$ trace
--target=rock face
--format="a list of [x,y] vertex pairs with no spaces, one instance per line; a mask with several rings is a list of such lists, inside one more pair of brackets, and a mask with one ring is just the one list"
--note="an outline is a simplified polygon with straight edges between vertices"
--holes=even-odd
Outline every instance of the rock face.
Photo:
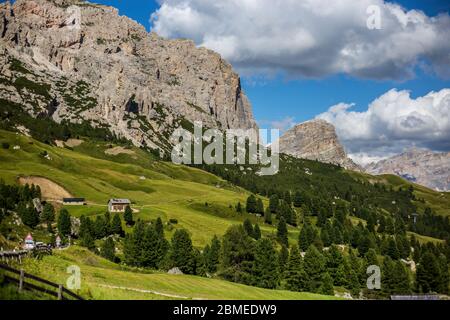
[[339,165],[351,170],[361,170],[352,160],[348,158],[346,153],[337,136],[333,125],[323,120],[318,119],[299,124],[289,130],[280,138],[279,143],[280,152],[301,158]]
[[368,165],[365,169],[368,173],[377,175],[382,174],[395,174],[415,183],[429,187],[429,188],[441,191],[450,191],[450,152],[446,153],[435,153],[427,150],[414,148],[403,153],[382,161]]
[[206,127],[223,129],[232,128],[256,128],[249,101],[241,89],[240,79],[229,64],[217,54],[205,48],[197,48],[193,42],[188,40],[166,40],[153,33],[147,33],[144,27],[129,18],[118,15],[118,9],[77,0],[16,0],[13,5],[8,2],[0,4],[0,97],[24,105],[29,113],[35,116],[44,114],[49,115],[56,121],[87,122],[97,126],[109,126],[117,135],[129,139],[137,146],[144,144],[161,148],[167,144],[168,134],[178,125],[201,120]]

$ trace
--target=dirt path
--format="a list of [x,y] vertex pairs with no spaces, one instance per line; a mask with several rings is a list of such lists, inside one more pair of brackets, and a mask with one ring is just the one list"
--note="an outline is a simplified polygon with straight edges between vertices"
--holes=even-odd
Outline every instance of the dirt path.
[[195,298],[184,296],[163,293],[151,290],[147,290],[134,288],[123,287],[119,286],[115,286],[99,284],[100,288],[101,287],[112,289],[115,289],[131,291],[143,293],[147,293],[164,296],[166,297],[178,299],[185,299],[200,300],[204,300],[206,299],[199,298]]
[[119,147],[116,147],[105,150],[105,154],[109,155],[113,155],[126,154],[133,155],[136,153],[132,150],[126,149],[122,147],[118,146]]
[[41,177],[30,176],[28,177],[20,177],[18,182],[22,185],[28,184],[30,185],[32,184],[37,185],[41,188],[42,197],[47,200],[56,200],[60,201],[63,198],[69,198],[73,197],[67,190],[58,184],[48,179]]

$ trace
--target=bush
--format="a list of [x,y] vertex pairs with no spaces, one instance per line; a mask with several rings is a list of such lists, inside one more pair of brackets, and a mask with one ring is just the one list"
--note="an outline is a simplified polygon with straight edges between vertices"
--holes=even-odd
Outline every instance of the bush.
[[9,149],[10,148],[10,144],[6,142],[3,142],[2,144],[2,148],[5,149]]
[[170,219],[169,222],[171,224],[178,224],[178,220],[176,219]]

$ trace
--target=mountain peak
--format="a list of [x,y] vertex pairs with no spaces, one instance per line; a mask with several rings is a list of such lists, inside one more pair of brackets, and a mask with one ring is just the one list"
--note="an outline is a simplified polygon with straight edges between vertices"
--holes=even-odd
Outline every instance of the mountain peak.
[[348,169],[355,170],[361,170],[352,160],[348,158],[343,146],[339,141],[334,126],[330,123],[321,119],[315,119],[298,124],[289,130],[281,137],[279,142],[280,152],[294,156],[298,158],[302,158],[340,165]]

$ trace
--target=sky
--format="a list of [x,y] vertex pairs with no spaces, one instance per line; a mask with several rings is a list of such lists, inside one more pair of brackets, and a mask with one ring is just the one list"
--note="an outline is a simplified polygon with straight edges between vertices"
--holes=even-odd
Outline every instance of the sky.
[[388,157],[413,146],[439,151],[450,151],[450,0],[406,0],[391,2],[380,0],[221,0],[165,0],[153,1],[131,0],[96,0],[95,2],[115,6],[122,15],[126,15],[166,38],[191,38],[199,46],[204,46],[219,52],[240,73],[244,90],[252,104],[255,117],[261,127],[276,127],[284,131],[297,123],[316,118],[322,118],[334,124],[340,139],[353,159],[362,164]]

